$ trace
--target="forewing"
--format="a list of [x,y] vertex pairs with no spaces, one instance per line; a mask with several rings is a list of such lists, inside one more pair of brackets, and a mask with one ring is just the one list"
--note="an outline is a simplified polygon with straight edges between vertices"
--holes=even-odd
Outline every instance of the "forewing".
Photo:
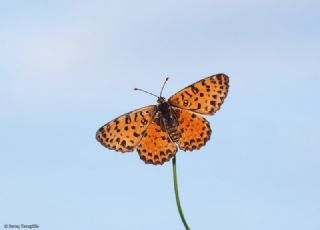
[[145,163],[150,164],[158,165],[170,160],[175,154],[177,152],[177,148],[176,144],[172,142],[167,132],[161,130],[160,125],[156,122],[152,122],[149,126],[145,132],[141,141],[137,147],[138,152],[140,157]]
[[174,106],[180,108],[190,110],[202,114],[212,115],[219,109],[224,100],[227,95],[229,86],[229,79],[227,75],[223,74],[217,74],[203,79],[183,89],[169,98],[169,103]]
[[201,115],[182,109],[174,108],[178,121],[179,125],[178,126],[178,132],[180,133],[180,137],[178,145],[181,150],[187,151],[191,151],[195,149],[198,149],[205,145],[207,141],[209,141],[211,134],[211,130],[209,122]]
[[152,105],[127,113],[106,124],[99,129],[96,134],[96,138],[101,144],[110,149],[123,152],[129,152],[133,151],[136,146],[142,138],[142,133],[146,130],[148,126],[151,122],[155,113],[156,109],[156,105]]

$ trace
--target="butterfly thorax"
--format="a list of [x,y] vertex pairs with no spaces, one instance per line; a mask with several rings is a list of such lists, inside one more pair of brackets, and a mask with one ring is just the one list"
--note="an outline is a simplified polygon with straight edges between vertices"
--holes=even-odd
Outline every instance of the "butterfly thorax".
[[168,102],[162,97],[161,96],[158,100],[158,114],[156,121],[160,123],[159,124],[162,130],[167,132],[169,135],[172,141],[177,142],[179,141],[180,135],[178,132],[178,120],[176,115],[174,111]]

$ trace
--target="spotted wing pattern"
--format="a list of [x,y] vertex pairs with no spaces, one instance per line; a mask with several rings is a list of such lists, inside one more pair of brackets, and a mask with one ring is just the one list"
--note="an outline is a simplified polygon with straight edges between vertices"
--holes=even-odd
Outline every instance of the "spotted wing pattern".
[[181,150],[188,151],[193,151],[194,149],[198,149],[205,145],[207,141],[209,141],[212,132],[208,121],[200,115],[186,110],[175,108],[174,110],[176,114],[179,123],[178,128],[178,132],[180,133],[180,137],[178,145]]
[[223,74],[216,74],[218,75],[213,75],[188,86],[169,98],[168,102],[172,105],[176,107],[193,111],[202,114],[212,115],[219,109],[225,98],[228,92],[229,84],[229,79],[227,75]]
[[174,156],[177,151],[177,147],[175,143],[171,141],[167,132],[161,130],[160,125],[156,122],[152,122],[149,126],[145,133],[144,133],[143,137],[141,141],[137,147],[138,152],[140,157],[145,163],[150,164],[158,165],[170,160]]
[[130,152],[134,150],[134,149],[141,139],[143,133],[147,128],[153,119],[156,109],[156,105],[150,105],[123,115],[108,123],[103,126],[98,130],[96,134],[96,138],[101,144],[110,149],[123,152]]

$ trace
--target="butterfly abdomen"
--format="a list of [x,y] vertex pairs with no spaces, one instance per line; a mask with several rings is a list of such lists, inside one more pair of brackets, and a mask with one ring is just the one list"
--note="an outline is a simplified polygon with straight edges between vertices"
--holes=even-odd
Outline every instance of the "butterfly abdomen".
[[167,130],[167,131],[170,137],[173,142],[178,142],[180,138],[180,135],[178,131],[177,127],[173,127]]

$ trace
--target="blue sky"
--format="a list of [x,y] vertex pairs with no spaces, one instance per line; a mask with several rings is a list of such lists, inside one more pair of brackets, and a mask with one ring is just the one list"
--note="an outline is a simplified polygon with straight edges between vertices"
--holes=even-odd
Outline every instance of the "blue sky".
[[95,132],[103,124],[122,114],[137,108],[156,103],[154,97],[131,90],[136,87],[158,93],[166,76],[171,76],[163,94],[168,97],[182,88],[210,74],[224,72],[230,76],[230,92],[222,108],[214,117],[207,117],[213,129],[213,139],[202,149],[191,153],[179,152],[177,158],[178,173],[182,206],[191,229],[250,230],[288,229],[293,230],[320,230],[320,145],[319,140],[320,52],[320,1],[205,1],[101,1],[17,1],[0,1],[0,104],[1,108],[0,119],[0,183],[0,229],[5,224],[38,224],[42,230],[67,229],[184,229],[176,208],[170,162],[162,166],[145,165],[135,153],[122,154],[104,149],[95,139]]

